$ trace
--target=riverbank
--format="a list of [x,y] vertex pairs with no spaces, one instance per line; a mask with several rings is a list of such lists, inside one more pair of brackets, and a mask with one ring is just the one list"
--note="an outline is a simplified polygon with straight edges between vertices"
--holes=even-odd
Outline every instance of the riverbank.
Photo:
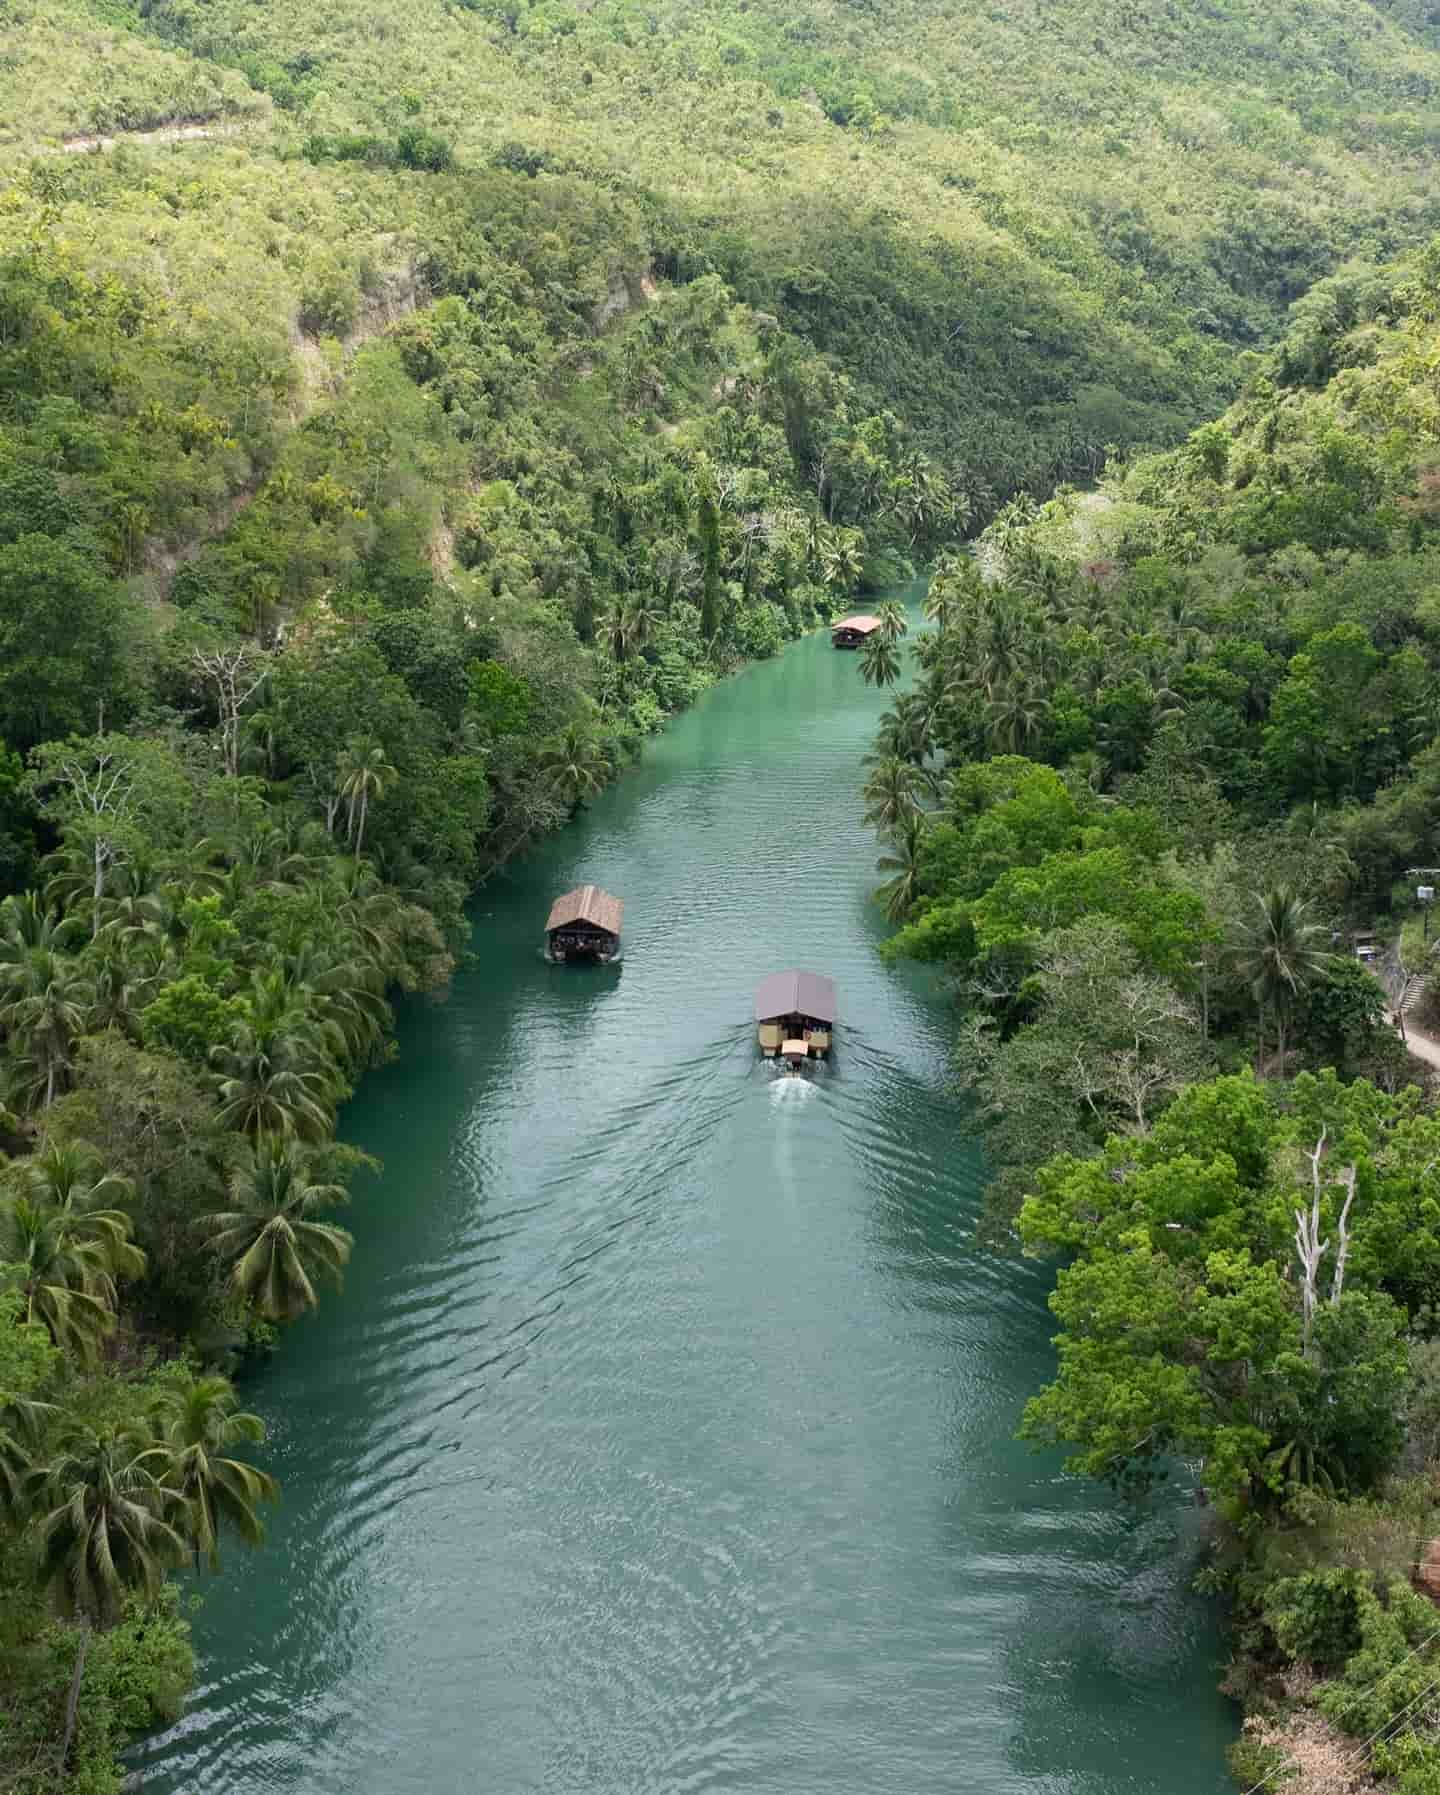
[[[397,1793],[449,1785],[481,1753],[509,1789],[582,1781],[605,1795],[727,1779],[809,1795],[910,1795],[922,1784],[1039,1791],[1064,1774],[1079,1795],[1166,1783],[1183,1741],[1182,1795],[1221,1795],[1231,1710],[1213,1687],[1214,1613],[1187,1588],[1198,1545],[1193,1509],[1162,1501],[1138,1528],[1010,1438],[1025,1387],[1048,1360],[1043,1272],[977,1254],[969,1238],[983,1174],[947,1076],[945,1013],[926,975],[883,966],[873,841],[857,815],[863,758],[886,700],[817,635],[717,686],[647,746],[638,766],[477,898],[472,913],[490,948],[439,1003],[413,998],[398,1015],[400,1051],[345,1112],[345,1138],[387,1164],[354,1195],[356,1246],[344,1293],[298,1327],[246,1394],[275,1424],[270,1463],[287,1485],[262,1579],[224,1578],[196,1620],[200,1673],[190,1717],[136,1756],[154,1795],[352,1787],[381,1772]],[[835,977],[842,1007],[833,1063],[814,1079],[780,1080],[755,1057],[750,1004],[760,976],[799,963]],[[539,958],[536,926],[553,891],[592,879],[627,895],[625,962],[619,968],[551,968]]]

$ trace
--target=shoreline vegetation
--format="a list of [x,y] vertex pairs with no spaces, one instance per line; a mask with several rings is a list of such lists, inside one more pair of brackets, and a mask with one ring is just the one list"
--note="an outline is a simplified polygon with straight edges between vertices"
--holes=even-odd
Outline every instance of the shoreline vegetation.
[[[956,1002],[958,1080],[973,1094],[995,1167],[981,1229],[994,1245],[1056,1260],[1057,1375],[1026,1406],[1022,1437],[1070,1449],[1069,1468],[1137,1501],[1164,1478],[1191,1479],[1218,1523],[1202,1584],[1229,1601],[1235,1654],[1225,1685],[1248,1714],[1231,1762],[1241,1785],[1431,1795],[1440,1787],[1436,1541],[1440,1533],[1440,1140],[1431,1067],[1406,1053],[1392,1011],[1422,1027],[1440,1015],[1440,951],[1429,937],[1440,798],[1435,745],[1440,677],[1439,426],[1431,388],[1440,339],[1440,241],[1397,266],[1348,270],[1316,286],[1231,408],[1176,449],[1112,463],[1094,494],[1012,501],[984,531],[978,556],[944,560],[931,581],[915,679],[886,712],[871,762],[866,815],[887,841],[882,896],[898,929],[883,951],[942,966]],[[900,675],[900,622],[892,617],[886,683]]]
[[[1406,868],[1433,853],[1435,690],[1433,335],[1440,40],[1423,7],[1241,1],[1179,22],[1162,2],[1018,4],[962,16],[937,0],[888,7],[383,0],[317,16],[292,0],[19,0],[0,67],[0,1397],[0,1786],[114,1795],[123,1738],[179,1711],[191,1668],[172,1571],[257,1541],[274,1489],[250,1461],[261,1431],[224,1376],[344,1273],[344,1187],[362,1161],[333,1139],[337,1108],[389,1050],[390,994],[442,985],[465,946],[465,895],[591,797],[710,682],[941,556],[919,686],[888,718],[865,803],[889,839],[883,893],[903,951],[955,968],[967,1022],[959,1064],[997,1119],[991,1233],[1062,1253],[1062,1372],[1027,1424],[1127,1484],[1178,1452],[1203,1457],[1237,1543],[1230,1579],[1256,1692],[1321,1671],[1305,1725],[1363,1732],[1352,1703],[1414,1615],[1393,1592],[1396,1468],[1423,1471],[1435,1378],[1428,1134],[1369,972],[1330,953],[1327,924],[1400,917]],[[1434,1788],[1427,1738],[1386,1738],[1406,1795]],[[903,653],[894,624],[860,658],[865,677],[890,684]],[[982,527],[995,584],[945,553]],[[1318,1169],[1298,1260],[1287,1245],[1311,1154]],[[1429,962],[1412,929],[1395,950],[1423,986]],[[1144,1321],[1147,1374],[1124,1343]]]

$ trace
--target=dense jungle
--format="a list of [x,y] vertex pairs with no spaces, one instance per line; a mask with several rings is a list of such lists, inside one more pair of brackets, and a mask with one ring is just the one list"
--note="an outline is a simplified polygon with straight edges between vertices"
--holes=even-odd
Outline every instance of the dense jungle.
[[[1319,1790],[1329,1762],[1406,1795],[1440,1791],[1433,1608],[1410,1582],[1440,1521],[1440,1230],[1428,1077],[1388,1018],[1440,1016],[1423,900],[1440,807],[1439,16],[1418,1],[875,3],[377,1],[13,0],[0,50],[0,1335],[0,1787],[115,1791],[124,1740],[180,1712],[193,1667],[177,1571],[232,1566],[279,1495],[232,1377],[334,1288],[355,1244],[338,1217],[366,1155],[335,1139],[341,1105],[391,1051],[392,1006],[487,953],[466,899],[585,807],[711,685],[885,589],[932,570],[923,635],[890,605],[855,674],[894,693],[856,805],[883,837],[878,900],[896,931],[883,952],[940,968],[954,1012],[955,1065],[991,1159],[986,1241],[1056,1258],[1059,1367],[1023,1424],[1129,1500],[1188,1463],[1218,1516],[1211,1578],[1237,1616],[1231,1687],[1251,1711],[1236,1773]],[[1378,939],[1388,986],[1351,951],[1358,931]]]

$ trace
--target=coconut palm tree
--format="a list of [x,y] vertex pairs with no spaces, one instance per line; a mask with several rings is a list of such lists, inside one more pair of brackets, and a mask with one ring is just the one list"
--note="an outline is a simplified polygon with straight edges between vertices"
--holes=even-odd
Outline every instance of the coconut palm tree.
[[864,568],[864,536],[859,530],[850,527],[825,530],[820,547],[820,561],[823,583],[837,587],[847,597],[858,584]]
[[900,639],[908,630],[908,622],[903,607],[895,600],[887,600],[878,607],[877,615],[880,625],[880,633],[892,644],[898,644]]
[[1267,1016],[1273,1020],[1280,1069],[1284,1073],[1287,1023],[1295,1005],[1329,962],[1328,931],[1316,920],[1308,902],[1287,885],[1270,888],[1257,899],[1256,911],[1233,950],[1236,967],[1247,983],[1260,1015],[1262,1056],[1264,1024]]
[[664,619],[664,613],[657,603],[654,595],[648,587],[642,587],[632,597],[626,610],[626,632],[629,645],[637,651],[643,651],[651,642]]
[[875,748],[867,760],[876,763],[887,758],[896,758],[908,761],[920,768],[936,749],[935,730],[939,707],[928,690],[922,689],[898,695],[882,715],[877,731]]
[[908,761],[897,758],[886,758],[876,764],[864,786],[865,809],[864,821],[886,835],[895,833],[909,815],[918,809],[920,794],[925,782],[918,768]]
[[86,1143],[46,1141],[40,1152],[7,1168],[10,1177],[34,1200],[83,1221],[104,1217],[107,1225],[115,1220],[124,1225],[118,1232],[128,1239],[128,1222],[119,1206],[132,1200],[135,1188],[130,1180],[107,1172],[98,1153]]
[[573,807],[600,791],[608,767],[592,740],[577,725],[570,725],[539,757],[539,766],[558,795]]
[[132,1243],[130,1217],[116,1205],[132,1196],[130,1181],[106,1173],[93,1150],[77,1143],[48,1143],[41,1153],[6,1167],[4,1192],[0,1199],[0,1256],[23,1268],[20,1286],[26,1297],[26,1320],[44,1322],[60,1345],[79,1328],[82,1347],[107,1329],[117,1300],[115,1279],[143,1275],[145,1254]]
[[98,1341],[114,1327],[114,1283],[104,1243],[79,1233],[61,1213],[19,1194],[0,1200],[0,1259],[17,1269],[13,1274],[24,1303],[24,1321],[45,1326],[55,1343],[85,1362],[92,1358]]
[[344,1229],[313,1219],[324,1209],[348,1200],[343,1186],[310,1182],[309,1159],[293,1141],[262,1136],[230,1181],[231,1209],[206,1217],[202,1224],[212,1249],[231,1264],[231,1283],[240,1296],[269,1320],[291,1320],[317,1304],[315,1277],[330,1276],[337,1282],[351,1252],[352,1238]]
[[388,980],[382,968],[358,945],[338,956],[312,939],[302,944],[295,952],[278,957],[276,971],[295,1001],[315,1015],[331,1037],[338,1037],[346,1063],[356,1069],[370,1062],[382,1042],[392,1013],[384,995]]
[[325,1027],[315,1022],[282,986],[262,979],[255,987],[258,1002],[227,1043],[210,1047],[210,1062],[219,1076],[219,1123],[255,1138],[263,1134],[291,1134],[315,1139],[330,1128],[330,1100],[338,1082]]
[[180,1505],[180,1495],[161,1483],[162,1462],[149,1442],[130,1428],[77,1429],[58,1458],[33,1473],[41,1513],[38,1525],[41,1583],[52,1591],[62,1611],[104,1628],[120,1618],[125,1597],[133,1591],[156,1594],[167,1570],[185,1561],[186,1541],[171,1519]]
[[102,918],[95,937],[126,941],[136,937],[153,939],[164,937],[171,925],[171,908],[161,891],[129,888],[120,890],[110,897],[102,900],[99,913]]
[[0,1513],[13,1520],[26,1518],[32,1492],[31,1475],[35,1467],[32,1449],[46,1420],[57,1413],[55,1406],[0,1389]]
[[927,830],[924,814],[917,810],[905,815],[893,836],[891,850],[877,860],[877,870],[889,874],[877,890],[876,897],[883,904],[888,921],[899,923],[905,919],[918,897],[922,858]]
[[901,670],[901,654],[897,644],[882,631],[874,631],[866,640],[859,654],[860,672],[865,682],[881,688],[894,684],[898,680]]
[[937,634],[943,639],[951,630],[971,596],[968,579],[952,558],[948,558],[932,575],[924,602],[924,613],[928,621],[935,623]]
[[164,1390],[155,1407],[159,1449],[166,1459],[161,1482],[179,1495],[184,1512],[183,1530],[198,1561],[203,1554],[211,1570],[219,1570],[219,1537],[226,1527],[250,1547],[262,1543],[264,1532],[258,1506],[277,1500],[280,1488],[274,1478],[226,1450],[237,1445],[263,1443],[265,1426],[257,1416],[239,1410],[233,1388],[225,1377],[211,1375],[189,1378]]
[[1049,702],[1029,683],[1018,680],[997,693],[985,707],[986,733],[992,752],[1021,753],[1041,733],[1050,710]]
[[603,612],[597,617],[595,625],[597,639],[603,641],[609,649],[611,657],[617,665],[623,665],[628,657],[631,641],[629,608],[622,595],[616,594]]
[[39,1579],[62,1612],[80,1619],[82,1630],[72,1674],[59,1762],[62,1774],[70,1752],[91,1627],[110,1627],[121,1618],[127,1594],[157,1595],[167,1570],[184,1562],[187,1543],[170,1519],[181,1497],[161,1484],[155,1450],[134,1431],[113,1428],[77,1430],[58,1459],[31,1472],[32,1500],[38,1509]]
[[130,1038],[138,1038],[138,1016],[153,993],[156,966],[141,967],[139,957],[124,940],[117,938],[107,942],[102,931],[100,949],[90,961],[91,1007],[88,1021],[95,1032],[111,1030]]
[[77,961],[44,947],[30,947],[13,960],[0,962],[0,1020],[13,1043],[12,1082],[24,1108],[47,1108],[68,1083],[77,1041],[86,1030],[95,992]]
[[337,757],[338,790],[347,803],[347,837],[357,857],[362,853],[369,802],[382,799],[391,782],[399,776],[388,760],[383,745],[373,737],[353,735]]

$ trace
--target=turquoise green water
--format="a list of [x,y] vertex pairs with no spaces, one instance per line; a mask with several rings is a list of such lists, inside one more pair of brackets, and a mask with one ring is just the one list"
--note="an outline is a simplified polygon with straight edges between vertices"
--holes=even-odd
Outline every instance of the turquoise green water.
[[[368,1079],[346,1116],[346,1136],[386,1162],[352,1207],[357,1247],[346,1285],[245,1388],[268,1420],[286,1497],[263,1555],[232,1558],[197,1621],[200,1679],[186,1720],[136,1754],[146,1790],[188,1795],[655,1794],[707,1790],[822,1795],[1222,1795],[1233,1713],[1214,1691],[1220,1647],[1211,1611],[1187,1591],[1198,1548],[1198,1513],[1179,1500],[1129,1513],[1011,1440],[1021,1402],[1049,1369],[1045,1270],[980,1254],[969,1242],[981,1174],[963,1108],[946,1092],[948,1017],[927,981],[878,960],[872,838],[859,825],[861,762],[883,702],[821,636],[713,691],[575,826],[478,898],[475,965],[442,1002],[414,1001],[401,1015],[399,1063]],[[749,1003],[762,974],[797,964],[834,976],[842,1005],[835,1060],[812,1078],[782,1079],[755,1058]],[[537,951],[550,897],[581,879],[625,896],[625,962],[609,969],[551,968]]]

